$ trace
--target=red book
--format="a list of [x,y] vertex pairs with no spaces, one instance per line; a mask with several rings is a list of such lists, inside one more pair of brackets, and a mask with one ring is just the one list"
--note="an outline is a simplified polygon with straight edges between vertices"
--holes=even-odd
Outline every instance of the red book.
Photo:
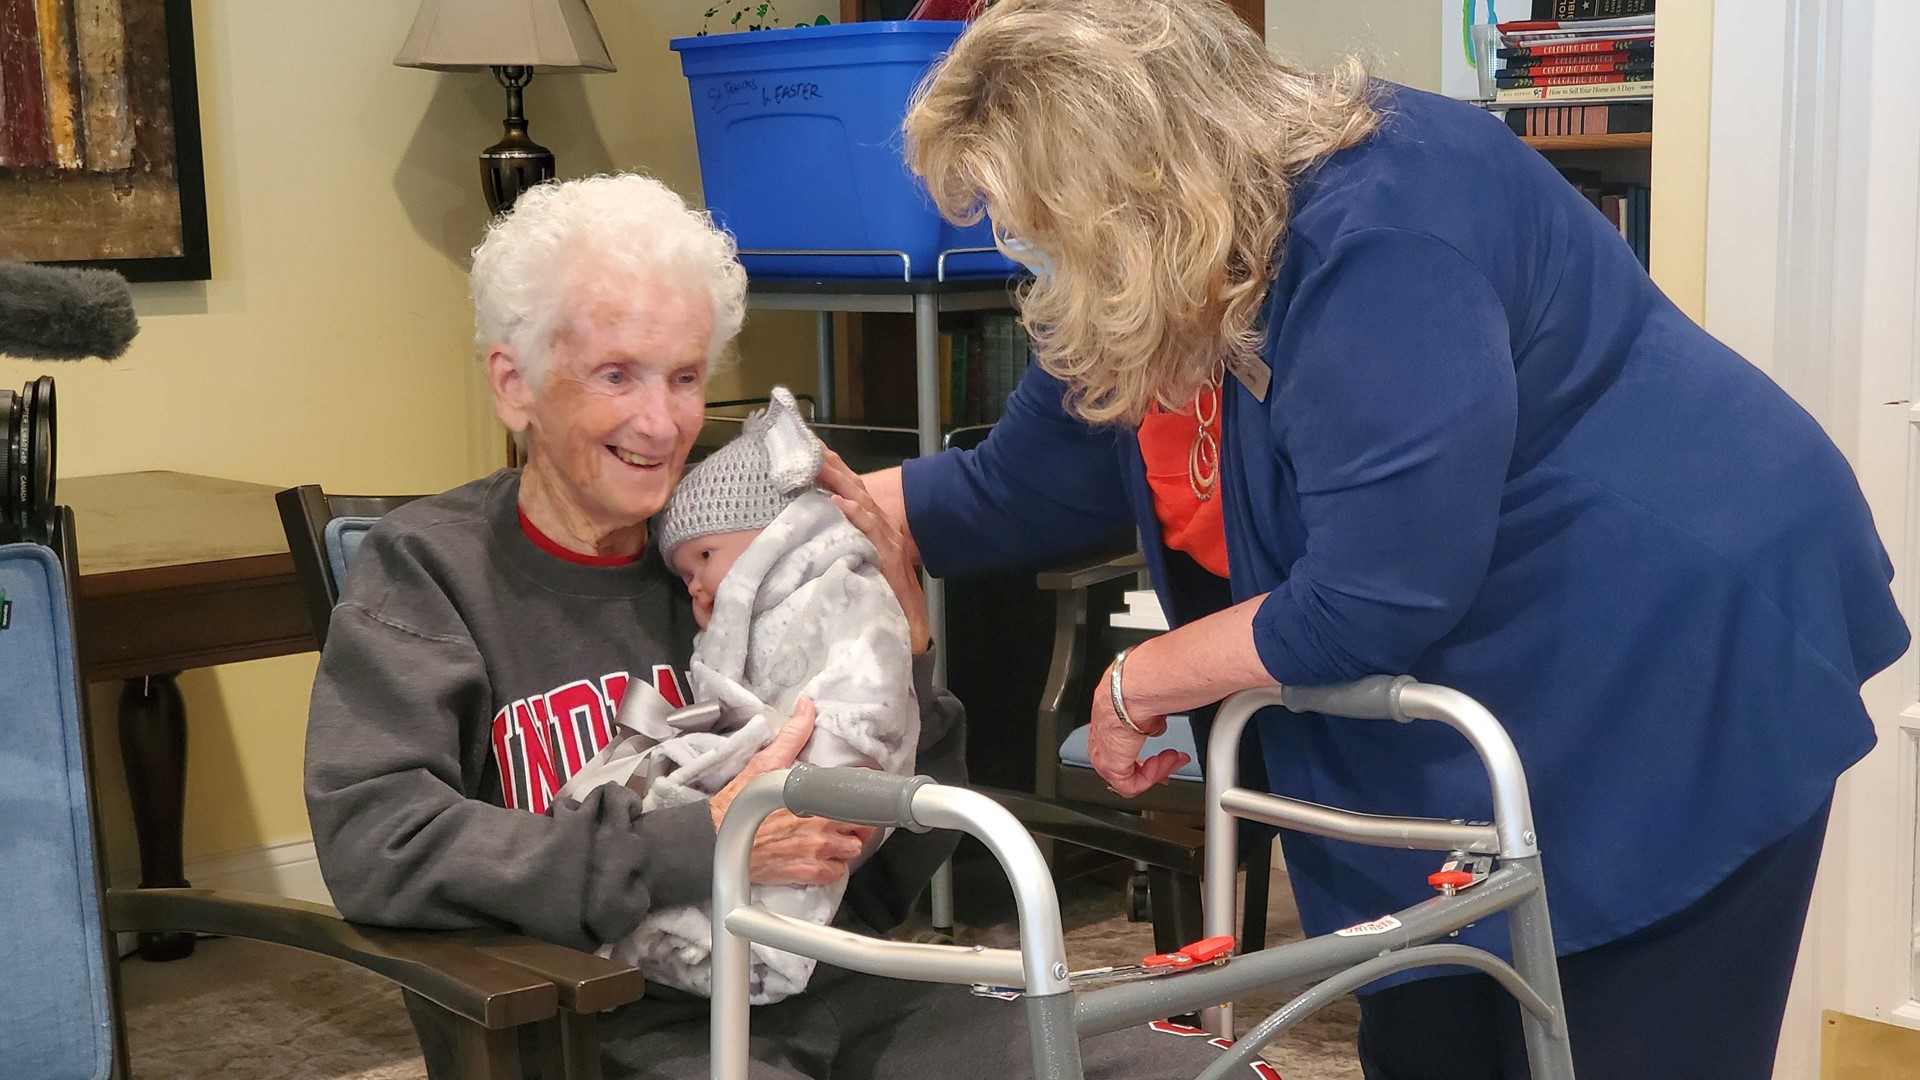
[[1511,77],[1533,77],[1584,74],[1652,74],[1652,65],[1650,61],[1632,62],[1605,61],[1600,62],[1547,63],[1522,66],[1506,66],[1499,70],[1499,75]]
[[1584,53],[1609,52],[1652,52],[1653,37],[1642,36],[1533,41],[1517,40],[1499,48],[1496,54],[1499,58],[1510,60]]
[[1561,63],[1652,63],[1655,52],[1650,48],[1632,48],[1598,49],[1576,52],[1546,52],[1536,49],[1510,49],[1500,49],[1499,63],[1504,67],[1515,68]]
[[1651,14],[1608,18],[1581,18],[1562,20],[1540,20],[1534,19],[1498,22],[1496,27],[1502,34],[1527,33],[1589,33],[1613,31],[1652,33],[1655,19]]
[[53,164],[48,133],[35,0],[0,0],[0,163],[18,167],[47,166]]
[[1573,85],[1593,85],[1628,82],[1650,81],[1651,74],[1615,74],[1583,75],[1578,74],[1551,76],[1498,76],[1496,82],[1500,89]]

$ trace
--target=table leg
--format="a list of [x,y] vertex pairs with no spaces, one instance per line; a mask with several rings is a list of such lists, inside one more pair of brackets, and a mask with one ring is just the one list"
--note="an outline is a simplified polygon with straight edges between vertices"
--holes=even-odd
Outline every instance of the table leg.
[[819,311],[817,315],[817,378],[816,399],[818,406],[817,418],[824,421],[832,421],[835,416],[835,357],[833,311]]
[[[173,673],[126,680],[119,703],[120,740],[140,854],[142,888],[187,887],[183,869],[183,816],[187,735],[183,701]],[[137,948],[143,959],[157,962],[183,958],[192,954],[195,941],[191,933],[140,933]]]
[[[917,294],[914,298],[917,420],[919,451],[922,456],[932,456],[944,448],[940,411],[938,306],[932,294]],[[946,641],[944,582],[925,576],[930,635],[935,649],[935,683],[944,687],[946,680]]]
[[[944,442],[939,407],[940,398],[938,309],[936,298],[930,294],[917,294],[914,298],[917,423],[920,455],[930,456],[941,451]],[[923,572],[930,636],[934,651],[934,684],[945,687],[947,679],[947,662],[944,582]],[[952,863],[950,859],[938,869],[929,887],[933,929],[951,939],[953,932],[953,892]]]

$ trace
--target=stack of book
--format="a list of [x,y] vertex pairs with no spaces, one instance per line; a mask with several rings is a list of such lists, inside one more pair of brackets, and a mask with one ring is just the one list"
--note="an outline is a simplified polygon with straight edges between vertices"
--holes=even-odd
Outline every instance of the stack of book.
[[1000,418],[1007,400],[1031,361],[1031,346],[1015,315],[1008,314],[985,314],[972,325],[946,330],[940,334],[941,420],[944,425],[962,426],[992,423]]
[[[1651,0],[1539,0],[1560,17],[1499,24],[1494,101],[1495,105],[1553,107],[1581,103],[1650,100],[1653,90],[1654,22]],[[1645,117],[1644,126],[1613,126],[1641,124],[1641,112],[1601,115],[1583,112],[1576,116],[1566,112],[1555,117],[1553,134],[1595,134],[1650,130],[1650,112]],[[1630,8],[1646,12],[1612,17],[1596,17],[1595,12],[1606,13]],[[1547,130],[1522,130],[1521,134],[1549,134]]]
[[1650,189],[1646,184],[1609,182],[1597,171],[1582,168],[1562,167],[1558,171],[1597,208],[1611,225],[1618,230],[1644,268],[1650,266]]

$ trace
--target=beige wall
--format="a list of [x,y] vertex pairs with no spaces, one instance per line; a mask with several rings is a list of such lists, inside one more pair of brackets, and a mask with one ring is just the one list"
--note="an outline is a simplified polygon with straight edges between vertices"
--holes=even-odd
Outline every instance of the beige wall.
[[1652,161],[1652,276],[1666,294],[1697,323],[1704,319],[1707,195],[1712,45],[1712,6],[1710,0],[1670,0],[1658,17],[1657,41],[1660,58],[1656,79],[1655,128]]
[[1440,81],[1441,5],[1433,0],[1353,0],[1333,4],[1322,0],[1267,0],[1268,44],[1273,51],[1289,60],[1313,67],[1323,67],[1338,58],[1357,52],[1367,60],[1374,75],[1423,90],[1438,91]]
[[[122,361],[58,367],[0,361],[0,387],[52,372],[60,380],[60,472],[67,477],[145,468],[183,470],[277,485],[316,482],[337,490],[416,491],[446,488],[495,467],[501,446],[471,354],[464,266],[485,219],[474,155],[498,137],[504,97],[490,77],[398,69],[389,64],[416,6],[404,0],[335,0],[327,5],[196,0],[193,5],[214,273],[211,282],[135,286],[142,334]],[[189,860],[303,838],[308,830],[298,784],[306,702],[315,659],[312,654],[188,673],[181,680],[191,718],[186,850]],[[701,5],[603,2],[597,13],[619,72],[590,76],[542,76],[527,93],[533,134],[556,152],[563,176],[619,168],[645,168],[696,200],[699,193],[686,86],[666,39],[698,30]],[[810,390],[813,323],[806,315],[756,315],[750,320],[742,372],[716,380],[716,395],[782,377]],[[103,722],[103,797],[116,879],[135,874],[111,725]],[[826,0],[782,3],[788,22],[836,7]],[[95,716],[111,721],[113,688],[95,688]]]

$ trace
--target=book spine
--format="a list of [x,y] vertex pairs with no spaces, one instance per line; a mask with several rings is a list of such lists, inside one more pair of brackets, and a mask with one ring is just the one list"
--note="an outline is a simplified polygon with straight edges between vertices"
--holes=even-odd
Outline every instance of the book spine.
[[1522,103],[1542,101],[1569,101],[1615,97],[1635,97],[1650,96],[1654,90],[1654,80],[1648,79],[1627,82],[1607,83],[1583,83],[1575,85],[1555,85],[1532,87],[1511,87],[1498,90],[1495,99],[1497,103]]
[[985,378],[983,335],[979,326],[975,325],[968,328],[965,334],[967,339],[968,363],[966,394],[966,415],[968,424],[979,424],[985,422],[985,415],[983,385]]
[[1502,64],[1497,73],[1497,77],[1554,76],[1584,74],[1651,74],[1653,67],[1651,59],[1633,60],[1607,58],[1596,61]]
[[1651,214],[1650,187],[1641,186],[1635,189],[1639,193],[1641,208],[1639,219],[1640,226],[1639,241],[1639,255],[1643,269],[1650,269],[1650,236]]
[[1003,380],[999,404],[1002,414],[1007,400],[1017,386],[1024,361],[1024,335],[1015,316],[1002,315],[1005,338]]
[[[1654,0],[1555,0],[1550,9],[1551,13],[1543,17],[1555,20],[1568,20],[1627,17],[1654,14]],[[1541,19],[1540,6],[1537,2],[1534,6],[1534,19]]]
[[1620,83],[1651,82],[1652,72],[1637,73],[1615,73],[1606,74],[1530,75],[1502,75],[1497,78],[1497,87],[1504,88],[1547,87],[1582,85],[1604,85]]
[[1031,340],[1015,317],[1012,322],[1015,347],[1014,352],[1014,363],[1009,394],[1020,385],[1032,364],[1033,356]]
[[1496,49],[1496,58],[1506,61],[1540,62],[1543,58],[1599,53],[1624,54],[1632,58],[1639,58],[1642,54],[1650,59],[1653,52],[1652,37],[1639,38],[1590,38],[1509,45]]
[[955,399],[951,391],[954,367],[954,334],[943,330],[939,335],[939,390],[938,394],[940,423],[945,428],[953,425],[953,406]]
[[983,367],[984,381],[982,397],[982,421],[991,424],[999,419],[1005,398],[1004,377],[1004,340],[1001,330],[999,314],[983,316],[981,332],[983,351]]
[[1515,48],[1501,50],[1508,55],[1497,57],[1498,67],[1510,69],[1524,69],[1542,66],[1579,63],[1620,64],[1652,64],[1655,51],[1650,47],[1624,47],[1609,49],[1602,48],[1578,52],[1549,53],[1530,48]]
[[947,390],[947,409],[950,416],[949,423],[964,425],[972,423],[972,419],[968,412],[967,382],[968,378],[968,355],[971,335],[966,328],[958,328],[950,333],[951,367]]
[[1655,32],[1655,20],[1650,16],[1640,17],[1553,21],[1500,22],[1493,25],[1502,36],[1513,39],[1533,39],[1578,38],[1583,39],[1636,37],[1651,38]]

